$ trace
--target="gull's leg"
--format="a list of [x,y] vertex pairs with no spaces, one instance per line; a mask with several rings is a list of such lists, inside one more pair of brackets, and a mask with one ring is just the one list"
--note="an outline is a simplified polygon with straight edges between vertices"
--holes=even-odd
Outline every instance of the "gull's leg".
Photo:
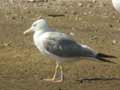
[[60,72],[61,70],[60,76],[60,80],[54,81],[57,82],[63,82],[64,79],[63,68],[60,64],[59,68],[60,66]]
[[61,75],[61,81],[65,80],[64,79],[63,67],[60,65]]
[[59,64],[56,64],[55,72],[52,78],[50,79],[43,79],[46,81],[55,81],[55,80],[57,73],[59,66]]
[[58,70],[59,66],[59,64],[56,64],[55,72],[52,78],[52,80],[55,80]]

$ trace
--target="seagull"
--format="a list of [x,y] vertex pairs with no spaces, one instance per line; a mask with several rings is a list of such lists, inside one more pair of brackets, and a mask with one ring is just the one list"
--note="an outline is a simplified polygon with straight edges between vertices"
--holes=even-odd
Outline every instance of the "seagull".
[[[56,60],[56,63],[55,72],[52,78],[50,79],[43,79],[46,81],[59,82],[63,82],[64,78],[63,72],[63,68],[62,63],[65,62],[76,61],[80,60],[84,58],[89,60],[93,59],[101,61],[115,63],[111,61],[106,58],[116,58],[115,56],[103,54],[104,53],[99,53],[94,50],[86,45],[81,44],[77,42],[70,37],[68,37],[70,36],[64,33],[55,31],[49,28],[48,24],[46,20],[42,18],[39,18],[41,19],[35,21],[30,28],[25,31],[24,30],[24,34],[26,34],[30,32],[34,32],[33,39],[35,45],[41,53],[47,56],[51,57],[51,58]],[[56,80],[56,75],[57,77],[58,70],[60,70],[60,75],[59,79]]]
[[115,10],[117,10],[120,14],[120,0],[112,0],[113,8],[114,6]]

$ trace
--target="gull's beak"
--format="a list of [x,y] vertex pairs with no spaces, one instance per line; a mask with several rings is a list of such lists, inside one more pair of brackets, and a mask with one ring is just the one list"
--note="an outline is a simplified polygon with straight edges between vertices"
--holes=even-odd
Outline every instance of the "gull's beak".
[[32,32],[32,29],[30,28],[26,30],[25,30],[23,34],[25,35],[29,33],[30,32]]

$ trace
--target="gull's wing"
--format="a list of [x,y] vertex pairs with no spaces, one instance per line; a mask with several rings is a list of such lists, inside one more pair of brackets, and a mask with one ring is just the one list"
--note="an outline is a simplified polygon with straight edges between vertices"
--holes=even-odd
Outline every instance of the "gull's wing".
[[66,35],[67,34],[62,33],[52,32],[50,36],[49,34],[49,37],[45,39],[43,45],[44,43],[44,47],[48,52],[60,57],[94,57],[96,53],[97,52],[95,52],[90,48],[84,45],[81,45],[77,43]]

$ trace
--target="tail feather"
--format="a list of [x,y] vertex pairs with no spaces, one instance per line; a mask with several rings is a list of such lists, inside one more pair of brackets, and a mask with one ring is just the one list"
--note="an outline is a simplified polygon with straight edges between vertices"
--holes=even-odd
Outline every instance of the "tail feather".
[[96,60],[97,59],[105,62],[116,63],[105,58],[118,58],[116,57],[111,55],[107,55],[102,53],[98,53],[96,56]]

